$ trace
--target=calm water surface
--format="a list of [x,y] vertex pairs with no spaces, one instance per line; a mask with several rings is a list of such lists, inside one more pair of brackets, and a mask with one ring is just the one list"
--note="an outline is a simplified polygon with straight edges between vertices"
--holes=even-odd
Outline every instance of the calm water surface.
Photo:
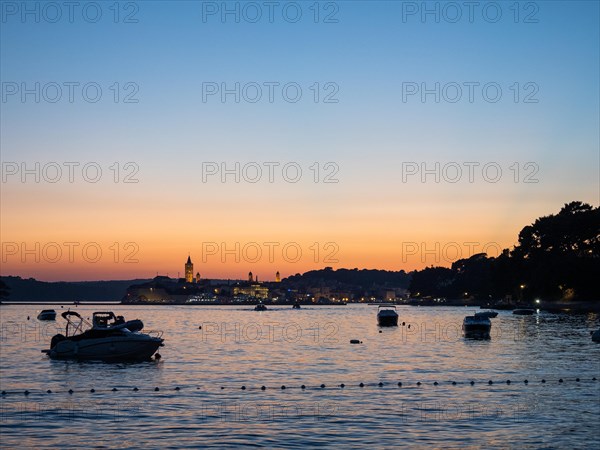
[[[502,311],[493,321],[491,341],[464,340],[460,335],[461,322],[472,309],[399,307],[401,327],[381,330],[376,326],[376,308],[360,304],[341,307],[273,307],[264,312],[253,312],[252,307],[114,306],[80,306],[75,309],[88,318],[96,310],[111,309],[129,319],[142,318],[146,330],[162,330],[165,343],[159,361],[135,364],[80,363],[50,360],[39,351],[48,347],[51,336],[64,331],[62,317],[52,324],[35,320],[39,307],[10,305],[1,307],[1,370],[0,427],[2,448],[112,448],[163,448],[232,447],[243,445],[289,448],[320,446],[352,448],[388,448],[402,446],[440,448],[599,448],[600,380],[600,346],[591,341],[590,331],[600,326],[598,316],[568,316],[543,313],[533,316],[516,316]],[[351,345],[349,339],[360,339],[363,344]]]

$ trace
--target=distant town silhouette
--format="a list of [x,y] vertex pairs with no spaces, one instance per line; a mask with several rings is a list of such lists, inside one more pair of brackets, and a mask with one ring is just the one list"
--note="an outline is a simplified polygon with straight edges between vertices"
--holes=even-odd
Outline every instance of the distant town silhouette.
[[483,306],[509,308],[521,305],[543,305],[546,309],[599,310],[600,301],[597,297],[597,275],[600,271],[600,208],[576,201],[564,205],[558,213],[539,218],[532,224],[524,227],[518,235],[518,244],[511,250],[506,248],[498,257],[490,257],[483,252],[454,262],[451,267],[429,267],[411,272],[370,269],[334,269],[329,267],[283,278],[276,272],[274,282],[261,282],[251,271],[245,279],[231,280],[202,279],[198,271],[194,276],[194,266],[190,255],[184,265],[184,279],[158,275],[154,279],[80,282],[44,282],[12,276],[0,278],[0,297],[6,301],[121,301],[134,304],[156,303],[201,304],[254,303],[258,301],[286,303],[342,304],[350,302],[390,302],[429,305],[477,304]]

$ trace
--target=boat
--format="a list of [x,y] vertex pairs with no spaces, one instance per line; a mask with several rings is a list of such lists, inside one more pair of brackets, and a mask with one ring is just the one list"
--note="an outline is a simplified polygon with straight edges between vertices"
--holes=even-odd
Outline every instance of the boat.
[[297,302],[295,302],[292,307],[292,309],[301,309],[301,307],[299,303]]
[[97,360],[106,362],[123,361],[148,361],[163,344],[162,332],[153,332],[146,334],[140,332],[143,327],[142,320],[135,320],[125,321],[123,316],[116,316],[111,312],[94,312],[91,324],[78,313],[70,310],[60,314],[67,322],[65,335],[59,334],[53,336],[48,350],[41,350],[53,359]]
[[378,308],[378,312],[377,317],[378,325],[382,327],[387,326],[398,326],[398,315],[396,311],[396,307],[389,305],[380,305]]
[[489,310],[487,311],[481,311],[477,312],[474,314],[476,317],[480,317],[493,318],[497,317],[498,313],[499,312]]
[[521,308],[513,310],[513,314],[516,315],[532,315],[536,312],[535,311],[534,309],[524,308]]
[[592,340],[594,342],[600,342],[600,329],[599,329],[594,332],[591,332]]
[[267,307],[261,302],[260,302],[255,306],[254,310],[257,311],[266,311],[267,309]]
[[474,315],[472,316],[468,316],[464,318],[462,328],[464,336],[468,338],[490,339],[491,322],[488,317]]
[[43,310],[38,314],[37,319],[43,321],[54,321],[56,318],[56,311],[52,309],[46,309],[44,310]]

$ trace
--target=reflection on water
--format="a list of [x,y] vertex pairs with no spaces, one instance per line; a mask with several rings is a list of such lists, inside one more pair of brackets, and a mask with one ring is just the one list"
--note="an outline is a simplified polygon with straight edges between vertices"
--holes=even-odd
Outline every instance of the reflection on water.
[[[144,321],[146,330],[163,330],[165,341],[161,360],[136,364],[52,361],[40,353],[56,332],[64,332],[60,318],[56,323],[42,323],[35,320],[35,306],[3,306],[1,312],[1,388],[9,393],[0,399],[2,446],[51,447],[85,446],[173,448],[178,447],[256,445],[286,447],[333,445],[349,447],[413,445],[441,447],[586,446],[597,444],[596,426],[600,417],[599,394],[600,362],[600,345],[591,342],[589,331],[598,327],[598,317],[554,315],[515,316],[503,311],[492,321],[491,340],[466,340],[461,335],[462,318],[473,309],[398,307],[400,327],[378,329],[375,308],[356,304],[344,307],[270,307],[268,311],[254,312],[251,307],[114,307],[115,312]],[[90,316],[95,307],[81,306],[76,309]],[[350,339],[359,339],[363,344],[351,345]]]

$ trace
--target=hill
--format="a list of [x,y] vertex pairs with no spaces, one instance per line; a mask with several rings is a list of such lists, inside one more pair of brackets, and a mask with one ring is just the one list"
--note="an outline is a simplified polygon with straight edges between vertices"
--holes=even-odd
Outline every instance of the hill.
[[49,302],[54,301],[61,302],[84,301],[120,301],[129,286],[135,284],[150,281],[143,279],[103,281],[63,282],[45,282],[36,280],[32,278],[26,279],[16,276],[2,276],[0,280],[5,283],[8,288],[8,297],[4,300],[11,301],[37,302],[45,301]]

